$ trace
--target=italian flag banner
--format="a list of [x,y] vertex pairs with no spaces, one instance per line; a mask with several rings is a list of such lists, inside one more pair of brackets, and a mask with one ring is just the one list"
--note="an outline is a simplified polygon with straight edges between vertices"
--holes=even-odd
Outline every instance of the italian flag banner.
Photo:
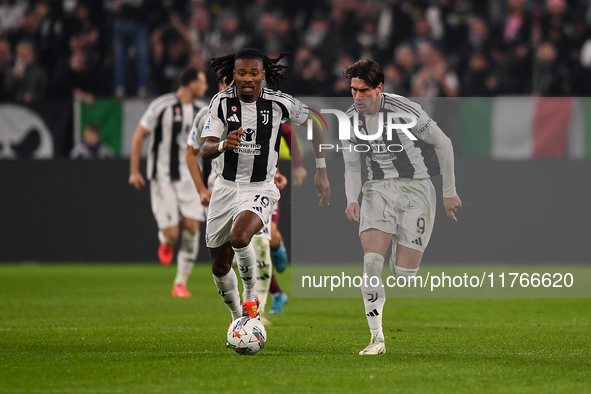
[[501,98],[462,98],[457,108],[457,132],[454,144],[459,156],[472,157],[487,157],[504,160],[549,159],[580,159],[591,158],[591,99],[584,98],[505,97]]

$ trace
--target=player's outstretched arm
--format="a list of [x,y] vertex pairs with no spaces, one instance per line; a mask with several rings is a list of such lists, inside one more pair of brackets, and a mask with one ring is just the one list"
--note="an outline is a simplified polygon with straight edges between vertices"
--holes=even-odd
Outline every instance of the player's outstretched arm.
[[203,206],[208,206],[210,201],[211,196],[211,192],[206,187],[202,179],[201,172],[197,156],[199,152],[199,149],[196,149],[189,145],[187,145],[186,152],[186,160],[188,168],[197,190],[200,197],[200,201]]
[[241,136],[247,136],[244,132],[242,126],[237,130],[233,131],[228,134],[226,139],[221,141],[216,137],[205,137],[201,150],[201,155],[204,160],[211,160],[217,157],[224,152],[238,147],[240,143]]
[[132,141],[130,161],[130,174],[128,182],[129,184],[139,190],[145,185],[145,181],[140,171],[140,159],[143,142],[145,138],[150,132],[142,126],[138,125],[135,132]]

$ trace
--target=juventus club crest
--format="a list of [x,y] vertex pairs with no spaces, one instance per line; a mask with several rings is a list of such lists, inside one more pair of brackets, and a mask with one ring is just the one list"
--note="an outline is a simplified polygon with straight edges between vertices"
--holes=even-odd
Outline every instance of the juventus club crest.
[[270,111],[268,110],[262,110],[260,111],[262,118],[262,123],[263,125],[267,125],[269,123],[269,119]]

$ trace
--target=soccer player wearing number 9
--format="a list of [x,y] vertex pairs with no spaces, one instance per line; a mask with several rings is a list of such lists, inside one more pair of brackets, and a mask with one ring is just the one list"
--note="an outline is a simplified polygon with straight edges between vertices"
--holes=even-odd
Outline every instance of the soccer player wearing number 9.
[[[363,355],[374,355],[386,352],[382,327],[382,316],[385,299],[385,293],[381,277],[385,256],[392,241],[391,269],[399,277],[412,281],[416,275],[434,224],[436,200],[435,190],[429,178],[442,173],[444,205],[448,216],[456,222],[455,212],[462,204],[455,187],[453,148],[450,140],[418,104],[402,96],[382,92],[384,75],[379,65],[374,61],[365,59],[348,66],[342,73],[350,82],[354,103],[348,112],[353,126],[357,126],[360,133],[376,137],[370,142],[371,150],[362,154],[368,170],[368,179],[362,186],[360,150],[352,149],[358,143],[366,145],[369,141],[360,139],[353,133],[350,141],[343,141],[345,166],[345,186],[348,207],[345,212],[350,221],[359,222],[359,231],[364,254],[364,273],[368,279],[362,286],[365,310],[371,333],[371,343],[358,354]],[[388,112],[405,113],[415,119],[417,124],[407,129],[415,138],[411,139],[409,135],[397,128],[390,137],[384,124]],[[405,118],[396,118],[395,123],[409,123]],[[363,193],[361,208],[358,203],[359,192]],[[371,281],[371,277],[378,277],[378,281]]]
[[[277,63],[288,53],[282,53],[277,59],[271,59],[256,49],[245,49],[237,53],[213,59],[211,66],[218,74],[218,79],[229,85],[234,81],[234,86],[221,91],[213,97],[209,107],[209,114],[201,135],[203,142],[201,153],[204,160],[213,160],[212,167],[217,176],[212,193],[207,220],[206,241],[212,260],[212,271],[220,296],[231,312],[233,321],[241,316],[258,317],[258,303],[255,285],[256,279],[256,254],[250,239],[270,220],[274,205],[281,196],[274,182],[278,161],[280,142],[279,128],[282,122],[289,120],[299,125],[308,119],[308,109],[301,102],[284,93],[260,87],[264,78],[271,86],[278,85],[279,78],[286,78],[279,72],[286,67]],[[330,191],[325,168],[317,170],[316,184],[323,201],[328,199]],[[241,309],[236,273],[230,267],[235,253],[244,290]],[[314,144],[317,158],[324,156],[317,148],[323,139],[315,131]]]

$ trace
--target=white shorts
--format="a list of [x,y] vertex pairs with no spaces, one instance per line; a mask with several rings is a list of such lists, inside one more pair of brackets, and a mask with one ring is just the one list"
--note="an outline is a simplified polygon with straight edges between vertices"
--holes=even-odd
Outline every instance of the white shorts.
[[204,207],[200,204],[200,199],[192,179],[172,182],[167,180],[159,180],[155,179],[151,181],[151,200],[152,210],[158,225],[158,229],[162,229],[178,225],[180,218],[179,213],[184,218],[196,220],[201,222],[205,220],[205,212]]
[[216,181],[213,189],[207,217],[206,235],[205,235],[207,247],[212,248],[216,248],[221,246],[230,241],[230,232],[233,222],[240,213],[244,211],[250,211],[258,215],[263,224],[262,228],[257,235],[260,235],[270,220],[274,205],[280,199],[280,193],[274,183],[238,184],[218,178]]
[[401,245],[423,252],[427,247],[432,231],[435,217],[436,203],[436,192],[430,179],[399,179],[386,179],[366,182],[362,189],[363,196],[360,215],[360,234],[367,229],[376,229],[389,234],[393,234],[395,240]]

